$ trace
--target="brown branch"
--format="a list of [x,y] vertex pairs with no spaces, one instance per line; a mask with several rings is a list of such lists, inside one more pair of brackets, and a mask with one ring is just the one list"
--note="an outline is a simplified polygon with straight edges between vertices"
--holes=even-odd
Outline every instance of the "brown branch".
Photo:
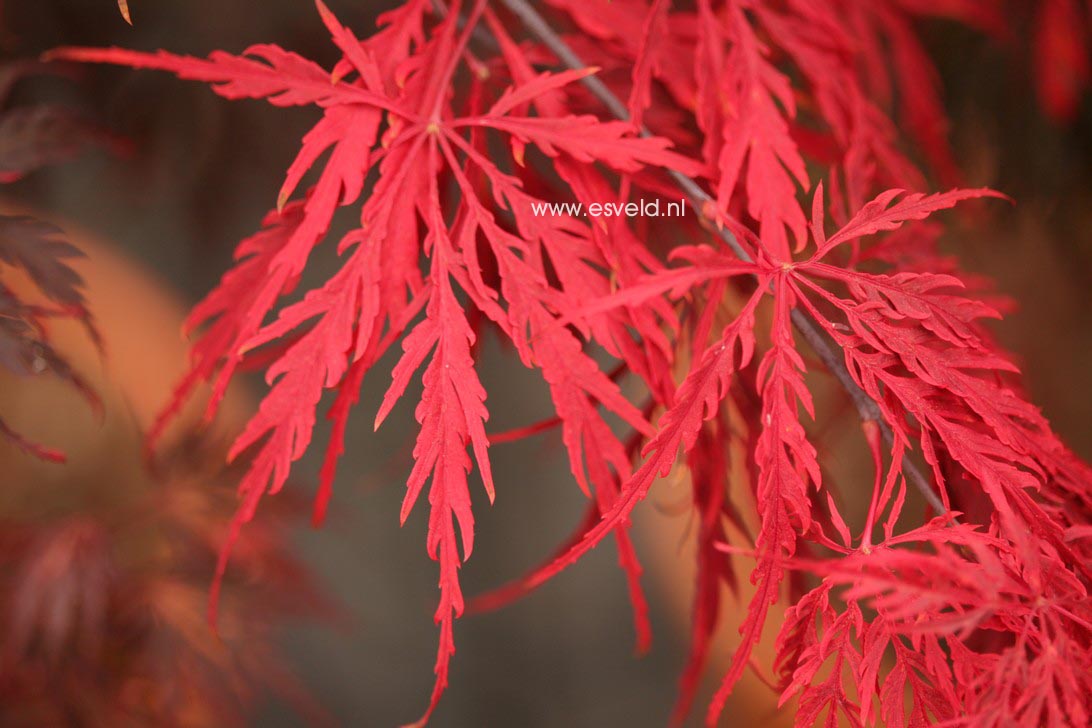
[[[850,397],[862,421],[872,421],[877,423],[887,445],[893,444],[894,434],[890,426],[883,418],[878,404],[857,384],[848,369],[838,346],[827,337],[820,324],[805,311],[795,308],[791,315],[793,325]],[[525,0],[499,0],[519,18],[530,33],[542,43],[567,67],[574,70],[584,70],[587,66],[541,15]],[[751,258],[733,234],[723,226],[713,223],[704,212],[713,199],[693,178],[674,170],[666,170],[686,196],[696,215],[703,219],[740,260],[751,263]],[[598,100],[619,120],[630,121],[627,106],[596,76],[584,76],[581,81]],[[923,472],[912,460],[904,459],[903,467],[910,480],[930,505],[940,514],[946,513],[947,509]],[[637,132],[644,137],[651,136],[651,132],[642,125]],[[438,6],[442,6],[441,0],[435,0]]]

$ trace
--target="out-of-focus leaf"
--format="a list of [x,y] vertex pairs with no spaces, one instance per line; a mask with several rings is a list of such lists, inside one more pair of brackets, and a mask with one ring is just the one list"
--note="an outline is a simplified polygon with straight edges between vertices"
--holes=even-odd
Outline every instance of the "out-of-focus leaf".
[[38,169],[71,160],[93,147],[110,142],[109,135],[67,108],[51,105],[41,105],[15,109],[0,116],[0,182],[13,182]]
[[81,290],[82,278],[66,261],[84,256],[79,249],[62,239],[63,232],[54,225],[30,217],[20,216],[0,216],[0,262],[23,270],[29,275],[40,290],[53,301],[67,307],[81,307],[86,303]]

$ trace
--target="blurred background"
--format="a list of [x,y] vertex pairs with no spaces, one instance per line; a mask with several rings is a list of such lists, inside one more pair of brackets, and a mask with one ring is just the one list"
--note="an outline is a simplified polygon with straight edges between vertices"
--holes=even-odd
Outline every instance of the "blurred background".
[[[100,422],[65,386],[0,377],[0,409],[21,431],[69,451],[67,467],[37,463],[1,443],[0,521],[61,523],[40,572],[5,574],[8,597],[99,537],[78,523],[78,514],[121,495],[138,511],[148,493],[162,494],[171,482],[197,493],[150,535],[130,536],[128,556],[110,556],[101,573],[138,574],[140,584],[162,581],[146,554],[178,548],[160,544],[162,530],[179,530],[202,542],[205,554],[182,570],[171,567],[170,585],[183,587],[201,620],[215,542],[230,514],[231,475],[207,466],[169,469],[153,478],[141,468],[139,438],[185,363],[179,329],[184,312],[228,269],[234,244],[255,230],[272,204],[301,137],[316,119],[313,109],[275,109],[261,102],[230,102],[164,74],[99,67],[76,69],[76,78],[36,78],[19,86],[21,97],[64,101],[128,141],[123,154],[96,151],[3,188],[5,210],[28,210],[59,223],[89,256],[79,267],[88,280],[90,305],[106,340],[106,356],[101,358],[77,330],[58,329],[66,350],[104,395],[106,417]],[[231,718],[263,726],[290,726],[325,717],[340,725],[393,726],[414,720],[426,706],[437,635],[432,620],[437,568],[424,551],[426,517],[418,510],[402,529],[397,525],[415,424],[411,406],[402,405],[377,434],[367,413],[373,412],[388,381],[389,361],[366,384],[359,415],[352,419],[328,524],[320,531],[305,525],[321,453],[313,451],[298,467],[291,492],[266,501],[253,548],[235,574],[225,640],[265,645],[247,667],[260,677],[245,694],[255,707]],[[971,185],[993,185],[1018,200],[1018,206],[991,206],[991,215],[964,226],[950,244],[968,269],[992,276],[1020,308],[995,330],[1007,347],[1019,354],[1032,395],[1068,443],[1086,458],[1092,457],[1092,369],[1088,287],[1092,283],[1092,108],[1086,102],[1072,124],[1049,122],[1037,108],[1027,63],[1027,50],[1015,38],[1013,48],[942,23],[926,27],[929,44],[944,79],[955,148]],[[437,726],[665,725],[686,651],[687,570],[678,565],[686,552],[686,515],[677,507],[682,495],[663,484],[640,514],[640,545],[656,631],[652,653],[635,660],[632,620],[613,546],[603,546],[535,595],[493,615],[468,615],[457,623],[451,685],[432,723]],[[253,43],[270,41],[331,67],[338,56],[309,0],[136,0],[131,3],[135,27],[125,25],[110,0],[37,0],[2,4],[0,47],[7,58],[33,58],[59,44],[158,49],[202,56],[215,49],[240,51]],[[547,556],[580,519],[585,504],[555,438],[546,435],[492,450],[498,501],[492,509],[476,491],[477,549],[461,574],[469,596],[506,582]],[[489,340],[481,375],[493,405],[490,425],[498,431],[538,420],[550,408],[544,386]],[[754,681],[739,690],[725,724],[770,725],[770,692]],[[194,447],[215,449],[256,401],[257,386],[234,391],[222,421]],[[174,661],[180,653],[232,663],[202,634],[203,622],[177,629],[195,643],[183,650],[159,646],[151,659]],[[363,34],[390,3],[326,0],[336,15]],[[18,715],[0,701],[0,725],[42,725],[40,713]],[[275,605],[259,592],[270,581],[295,598]],[[309,274],[320,280],[332,261],[319,257]],[[31,535],[20,547],[31,555],[37,548]],[[207,483],[217,496],[199,495]]]

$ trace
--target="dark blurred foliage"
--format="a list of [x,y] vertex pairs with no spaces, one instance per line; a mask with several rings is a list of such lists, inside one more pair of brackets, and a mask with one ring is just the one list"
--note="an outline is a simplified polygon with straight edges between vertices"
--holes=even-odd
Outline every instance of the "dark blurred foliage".
[[[318,597],[301,565],[290,555],[285,536],[285,514],[270,514],[252,530],[234,565],[215,634],[206,621],[208,577],[233,507],[233,473],[219,467],[224,448],[187,437],[161,460],[156,477],[120,477],[110,482],[94,482],[94,475],[71,471],[56,488],[44,488],[37,498],[4,498],[0,519],[0,695],[4,726],[229,725],[243,723],[256,697],[270,690],[305,715],[322,716],[273,647],[270,630],[287,618],[333,614]],[[115,457],[140,457],[135,440],[116,444]],[[33,487],[23,480],[7,487]]]
[[[927,32],[943,74],[955,148],[972,184],[994,184],[1020,201],[1017,207],[963,228],[971,231],[951,246],[973,269],[992,275],[1021,308],[997,333],[1023,360],[1034,398],[1079,454],[1092,457],[1092,400],[1085,385],[1092,361],[1087,288],[1092,276],[1092,113],[1087,98],[1074,123],[1063,127],[1049,122],[1036,107],[1026,37],[1007,46],[939,23]],[[83,109],[131,141],[132,153],[122,158],[104,151],[12,186],[18,199],[59,213],[113,241],[193,301],[226,269],[234,242],[251,233],[271,206],[302,135],[314,120],[306,110],[270,110],[260,102],[228,104],[203,88],[156,74],[97,68],[74,70],[78,83],[44,80],[19,94]],[[424,551],[424,517],[397,525],[402,490],[410,465],[412,412],[404,408],[376,435],[368,422],[352,421],[329,524],[323,532],[297,531],[292,545],[265,543],[269,549],[293,548],[351,614],[350,630],[298,623],[282,637],[290,665],[316,701],[346,725],[392,726],[419,715],[430,687],[435,634],[425,626],[434,601],[435,573]],[[682,652],[663,591],[675,577],[663,567],[649,579],[657,639],[651,655],[636,661],[624,585],[610,549],[601,549],[537,594],[497,614],[461,620],[451,690],[433,726],[663,726],[671,706]],[[22,529],[0,529],[12,567],[6,578],[50,583],[53,594],[90,594],[78,609],[49,616],[37,611],[35,639],[9,643],[33,664],[48,665],[51,653],[78,667],[91,651],[149,660],[162,639],[186,635],[182,654],[217,665],[227,653],[202,654],[216,644],[203,625],[204,586],[212,571],[211,540],[182,555],[177,549],[213,535],[231,513],[230,475],[220,476],[223,492],[191,475],[177,488],[202,515],[180,543],[165,535],[191,507],[161,512],[152,540],[182,561],[115,544],[120,530],[76,509]],[[309,0],[147,0],[130,2],[134,27],[125,24],[111,0],[38,0],[7,4],[3,48],[10,57],[32,58],[55,45],[110,45],[202,55],[216,48],[238,51],[255,42],[277,43],[329,66],[337,57]],[[468,597],[507,580],[543,558],[582,516],[583,504],[555,437],[546,436],[494,449],[498,501],[493,510],[477,503],[479,548],[462,574]],[[249,579],[248,548],[261,550],[272,511],[260,511],[227,575],[236,580],[239,611],[222,610],[224,640],[266,627],[276,605],[261,590],[290,584],[283,580]],[[486,342],[482,375],[496,413],[490,425],[500,431],[538,420],[548,410],[548,397],[532,377],[512,376],[494,342]],[[388,4],[329,0],[330,8],[349,25],[364,30]],[[299,716],[269,702],[252,720],[262,726],[298,725]],[[173,626],[154,628],[145,620],[167,592],[175,590]],[[143,616],[110,608],[124,586],[140,591]],[[641,518],[650,523],[679,508],[668,499],[652,499]],[[727,719],[738,725],[762,724],[743,699]],[[373,408],[387,382],[378,376],[365,384],[364,409]],[[15,590],[4,587],[4,609],[16,609]],[[310,458],[298,472],[317,474],[318,458]],[[23,680],[43,679],[50,669],[28,670]],[[167,493],[161,482],[146,495],[154,500]],[[231,702],[238,698],[230,681],[221,684]],[[311,487],[304,481],[295,488],[305,498]],[[240,659],[265,661],[260,650]]]
[[[92,341],[102,343],[82,291],[83,281],[70,263],[82,253],[64,239],[63,230],[29,216],[0,216],[0,262],[6,266],[4,279],[0,279],[0,366],[17,376],[34,376],[48,373],[71,384],[96,410],[102,406],[97,396],[50,341],[48,321],[57,318],[70,318],[81,322]],[[93,145],[121,148],[117,138],[62,105],[36,104],[12,107],[9,103],[13,91],[21,80],[51,71],[48,65],[15,60],[0,64],[0,183],[14,183],[35,170],[74,159]],[[64,453],[29,439],[10,427],[0,414],[0,437],[28,454],[53,462],[64,462]],[[37,294],[36,300],[16,292],[9,278],[15,270],[30,279]]]

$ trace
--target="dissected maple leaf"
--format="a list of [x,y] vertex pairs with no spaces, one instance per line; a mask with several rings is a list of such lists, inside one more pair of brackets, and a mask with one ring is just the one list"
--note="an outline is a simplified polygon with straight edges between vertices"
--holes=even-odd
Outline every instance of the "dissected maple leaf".
[[[194,365],[168,412],[202,379],[213,379],[212,413],[232,376],[250,352],[283,343],[266,371],[270,391],[232,449],[232,458],[255,449],[240,489],[243,499],[218,568],[217,585],[242,524],[251,519],[263,493],[278,491],[311,440],[316,408],[325,389],[337,389],[337,433],[329,452],[339,452],[345,417],[366,370],[406,331],[401,357],[375,421],[381,423],[423,364],[424,390],[417,411],[420,430],[402,514],[406,519],[426,482],[431,480],[428,553],[439,562],[441,599],[435,618],[441,629],[434,694],[425,718],[432,712],[447,682],[448,663],[454,651],[453,622],[464,610],[457,572],[473,547],[473,523],[467,479],[469,446],[491,499],[493,488],[487,452],[485,394],[475,372],[471,346],[475,338],[455,287],[512,339],[527,364],[541,369],[557,401],[575,471],[583,468],[584,452],[604,511],[611,505],[610,482],[628,473],[625,459],[597,410],[600,404],[647,431],[643,418],[556,321],[562,310],[561,294],[586,286],[601,255],[585,223],[560,228],[537,217],[521,183],[484,154],[488,133],[507,138],[517,167],[529,146],[566,170],[597,163],[628,174],[656,165],[696,174],[698,165],[668,149],[665,139],[634,136],[630,125],[585,115],[531,116],[526,107],[579,78],[581,74],[534,74],[489,105],[462,116],[450,109],[446,89],[484,3],[474,3],[466,29],[458,30],[455,12],[426,31],[424,2],[414,1],[380,19],[383,31],[360,41],[319,2],[317,8],[345,58],[332,75],[305,59],[272,46],[255,46],[242,58],[216,52],[208,60],[117,50],[63,49],[53,57],[160,69],[214,84],[215,91],[229,98],[262,97],[277,105],[318,104],[324,116],[306,138],[284,184],[272,229],[239,246],[240,264],[195,311],[194,323],[213,322],[195,349]],[[343,266],[327,283],[269,316],[303,271],[309,252],[325,235],[337,205],[355,202],[370,171],[379,176],[361,207],[361,227],[342,241]],[[295,207],[285,205],[302,176],[328,150],[330,154],[315,185]],[[482,278],[477,259],[479,237],[500,272],[499,290]],[[464,195],[450,210],[441,196],[440,174],[450,175]],[[497,213],[511,215],[524,237],[514,235],[497,222]],[[561,256],[583,237],[585,247],[569,263]],[[603,461],[600,441],[617,451]],[[546,255],[560,281],[550,283]],[[478,184],[491,193],[483,202]],[[611,316],[623,326],[628,316]]]
[[[960,281],[949,276],[903,273],[888,277],[821,263],[834,249],[864,236],[891,230],[967,199],[998,195],[988,190],[960,190],[931,196],[911,195],[892,205],[901,191],[887,191],[868,204],[834,235],[824,234],[820,188],[813,227],[818,251],[810,260],[787,265],[774,259],[742,267],[732,254],[706,250],[679,256],[692,262],[692,268],[664,271],[587,309],[600,311],[671,291],[674,295],[748,272],[758,275],[758,288],[731,327],[751,326],[749,311],[766,290],[774,299],[772,342],[755,376],[762,405],[754,457],[758,468],[756,498],[762,526],[755,545],[757,565],[751,578],[757,585],[735,660],[710,708],[708,723],[715,724],[729,692],[744,670],[784,571],[794,566],[795,541],[802,536],[817,539],[809,484],[820,487],[819,461],[797,418],[797,401],[811,413],[811,396],[799,374],[804,365],[792,339],[789,311],[799,307],[819,321],[843,349],[853,377],[880,405],[881,415],[895,432],[892,469],[885,479],[877,471],[875,518],[890,505],[884,550],[875,550],[867,536],[868,562],[877,564],[889,547],[914,541],[914,536],[894,536],[890,526],[898,519],[905,497],[890,497],[911,440],[916,436],[946,504],[951,503],[951,475],[940,468],[941,452],[994,503],[1002,538],[961,542],[980,549],[982,563],[1000,563],[987,547],[1024,559],[1017,591],[1030,596],[1049,578],[1079,585],[1086,576],[1079,557],[1064,543],[1063,526],[1027,495],[1025,488],[1080,489],[1066,481],[1082,468],[1064,450],[1038,413],[988,374],[1016,371],[1003,357],[991,351],[975,325],[978,318],[997,315],[982,303],[959,297]],[[701,363],[688,376],[652,443],[652,456],[623,489],[619,504],[588,536],[541,573],[550,577],[589,549],[646,494],[654,476],[671,468],[678,446],[692,449],[695,439],[679,435],[673,412],[709,418],[723,395],[709,388],[701,401],[685,395],[692,381],[712,387],[707,363],[732,354],[723,341],[706,350]],[[898,656],[899,665],[885,684],[882,713],[891,724],[908,725],[952,715],[951,703],[937,702],[931,682],[917,685],[920,657],[901,640],[885,641]],[[957,593],[954,586],[967,577],[954,552],[944,552],[949,571],[931,567],[919,552],[905,551],[904,562],[936,579],[933,601],[908,601],[915,587],[904,575],[884,581],[893,594],[879,605],[887,620],[929,617],[939,626]],[[821,653],[812,671],[797,677],[795,692],[807,686],[798,721],[807,726],[825,709],[854,721],[871,713],[868,704],[849,702],[848,689],[834,674],[824,683],[811,684],[819,666],[837,653],[835,671],[860,661],[840,616],[830,611],[828,621],[845,646]],[[980,626],[991,603],[1001,613],[1007,607],[973,592],[960,603],[981,616],[954,620],[953,632]],[[867,595],[866,580],[855,571],[849,597]],[[931,542],[954,538],[957,532],[944,528],[921,534]],[[913,712],[903,716],[901,696],[905,688],[916,695]],[[842,300],[819,283],[836,282],[845,286],[850,297]],[[842,313],[850,325],[829,321],[827,309]],[[849,548],[849,534],[831,503],[834,514]],[[982,583],[998,587],[997,575],[986,574]],[[668,434],[666,451],[654,446]],[[819,543],[841,549],[820,534]],[[1041,548],[1065,555],[1042,556]],[[825,302],[822,310],[811,299],[812,295]],[[884,569],[897,568],[888,558]],[[825,637],[823,650],[833,649]]]
[[789,133],[789,121],[797,111],[789,79],[768,61],[769,50],[756,35],[746,14],[744,3],[729,2],[724,9],[726,30],[703,22],[702,31],[711,37],[712,52],[720,55],[719,45],[726,42],[729,49],[722,62],[722,77],[708,79],[713,86],[707,94],[728,93],[719,132],[724,137],[718,156],[718,205],[727,210],[746,162],[747,213],[759,223],[761,237],[777,255],[785,257],[790,247],[786,237],[786,228],[793,233],[798,250],[806,238],[805,217],[796,199],[795,183],[807,190],[809,182],[803,159]]

